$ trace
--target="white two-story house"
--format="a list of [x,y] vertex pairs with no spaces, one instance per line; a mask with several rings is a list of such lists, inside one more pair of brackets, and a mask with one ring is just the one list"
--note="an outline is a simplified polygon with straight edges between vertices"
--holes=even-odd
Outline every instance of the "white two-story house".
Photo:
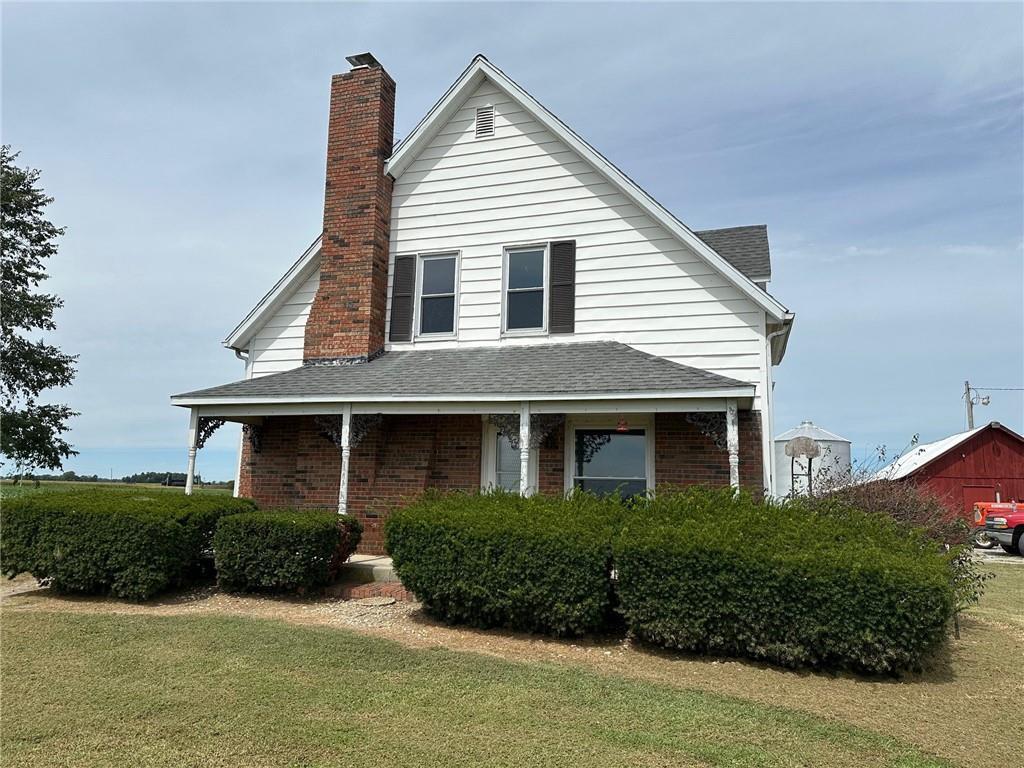
[[663,484],[709,483],[772,490],[772,370],[784,354],[794,315],[765,289],[771,276],[767,234],[763,225],[697,232],[687,227],[487,59],[479,55],[399,147],[392,148],[395,83],[370,54],[349,57],[354,69],[332,80],[323,233],[224,341],[246,362],[241,381],[173,396],[172,404],[190,409],[190,477],[197,448],[223,420],[244,423],[236,491],[265,505],[334,507],[363,519],[365,552],[381,551],[383,518],[397,503],[427,488],[472,489],[499,486],[524,493],[561,493],[577,487],[598,492],[642,493]]

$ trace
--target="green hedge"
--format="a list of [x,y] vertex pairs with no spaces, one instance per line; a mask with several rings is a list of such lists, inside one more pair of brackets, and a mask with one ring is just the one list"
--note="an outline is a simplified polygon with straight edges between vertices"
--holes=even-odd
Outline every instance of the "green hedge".
[[58,591],[108,595],[142,601],[165,589],[179,585],[209,569],[213,533],[218,517],[255,508],[253,501],[217,494],[186,496],[174,492],[93,488],[27,494],[4,502],[0,541],[0,570],[9,577],[25,571]]
[[617,503],[578,493],[566,500],[548,496],[523,497],[500,492],[477,494],[431,492],[407,507],[394,511],[386,525],[386,546],[401,580],[431,614],[447,622],[567,635],[597,631],[606,625],[612,605],[611,572],[611,538],[622,509]]
[[305,590],[326,584],[333,578],[338,568],[355,550],[362,533],[362,526],[355,517],[339,516],[335,510],[272,510],[250,512],[224,517],[219,521],[213,541],[218,582],[225,589],[231,591],[286,591]]
[[798,501],[782,505],[758,502],[745,495],[734,497],[730,491],[692,490],[660,493],[636,509],[615,544],[618,591],[627,625],[637,637],[662,646],[696,652],[751,657],[785,665],[851,669],[886,673],[918,666],[944,640],[954,604],[949,557],[920,535],[887,518],[837,506],[824,515]]

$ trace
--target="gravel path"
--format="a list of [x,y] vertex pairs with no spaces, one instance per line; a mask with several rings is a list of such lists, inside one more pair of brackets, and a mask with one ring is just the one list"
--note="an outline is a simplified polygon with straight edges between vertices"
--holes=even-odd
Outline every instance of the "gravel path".
[[573,642],[498,630],[486,631],[447,626],[427,617],[416,602],[396,602],[380,605],[378,600],[347,600],[329,597],[289,597],[227,594],[212,586],[183,591],[144,603],[134,603],[108,598],[58,595],[38,586],[32,577],[21,575],[10,581],[0,581],[0,603],[5,611],[40,611],[164,615],[229,615],[280,620],[303,625],[329,626],[368,632],[416,647],[443,647],[508,657],[537,658],[554,661],[571,658],[612,660],[626,652],[630,644],[622,638],[595,638]]
[[1002,548],[997,546],[994,549],[988,550],[975,549],[974,552],[977,558],[983,562],[988,563],[997,563],[1002,564],[1024,566],[1024,557],[1005,552]]

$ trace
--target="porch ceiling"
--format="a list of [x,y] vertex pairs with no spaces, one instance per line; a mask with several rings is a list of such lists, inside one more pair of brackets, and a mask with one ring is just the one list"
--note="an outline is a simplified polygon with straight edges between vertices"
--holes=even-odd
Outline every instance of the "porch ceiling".
[[571,343],[463,348],[423,351],[388,352],[367,363],[343,365],[310,365],[255,379],[245,380],[172,396],[172,404],[187,407],[218,405],[260,405],[351,403],[420,403],[513,402],[525,400],[567,401],[672,398],[745,398],[754,396],[753,385],[667,360],[616,342],[575,342]]

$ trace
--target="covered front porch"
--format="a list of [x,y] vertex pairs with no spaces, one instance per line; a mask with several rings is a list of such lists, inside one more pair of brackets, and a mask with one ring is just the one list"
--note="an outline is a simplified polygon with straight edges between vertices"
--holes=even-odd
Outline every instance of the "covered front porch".
[[187,490],[191,492],[196,453],[214,429],[228,420],[244,424],[235,492],[266,506],[336,507],[339,513],[357,515],[364,524],[363,552],[383,551],[383,522],[391,509],[427,489],[466,490],[501,488],[522,494],[566,492],[576,487],[599,493],[641,494],[660,485],[713,484],[764,490],[762,434],[752,386],[656,358],[618,343],[577,344],[385,354],[370,362],[346,365],[312,365],[284,373],[175,396],[173,404],[190,409]]
[[235,493],[254,498],[263,506],[332,507],[361,518],[365,528],[364,551],[382,551],[382,525],[389,511],[404,500],[428,489],[461,490],[500,488],[524,494],[564,492],[576,487],[595,492],[642,493],[657,486],[700,483],[761,488],[760,425],[756,414],[739,398],[682,398],[674,400],[629,400],[409,403],[366,402],[308,405],[197,405],[190,407],[188,494],[197,452],[212,429],[228,420],[244,424]]

